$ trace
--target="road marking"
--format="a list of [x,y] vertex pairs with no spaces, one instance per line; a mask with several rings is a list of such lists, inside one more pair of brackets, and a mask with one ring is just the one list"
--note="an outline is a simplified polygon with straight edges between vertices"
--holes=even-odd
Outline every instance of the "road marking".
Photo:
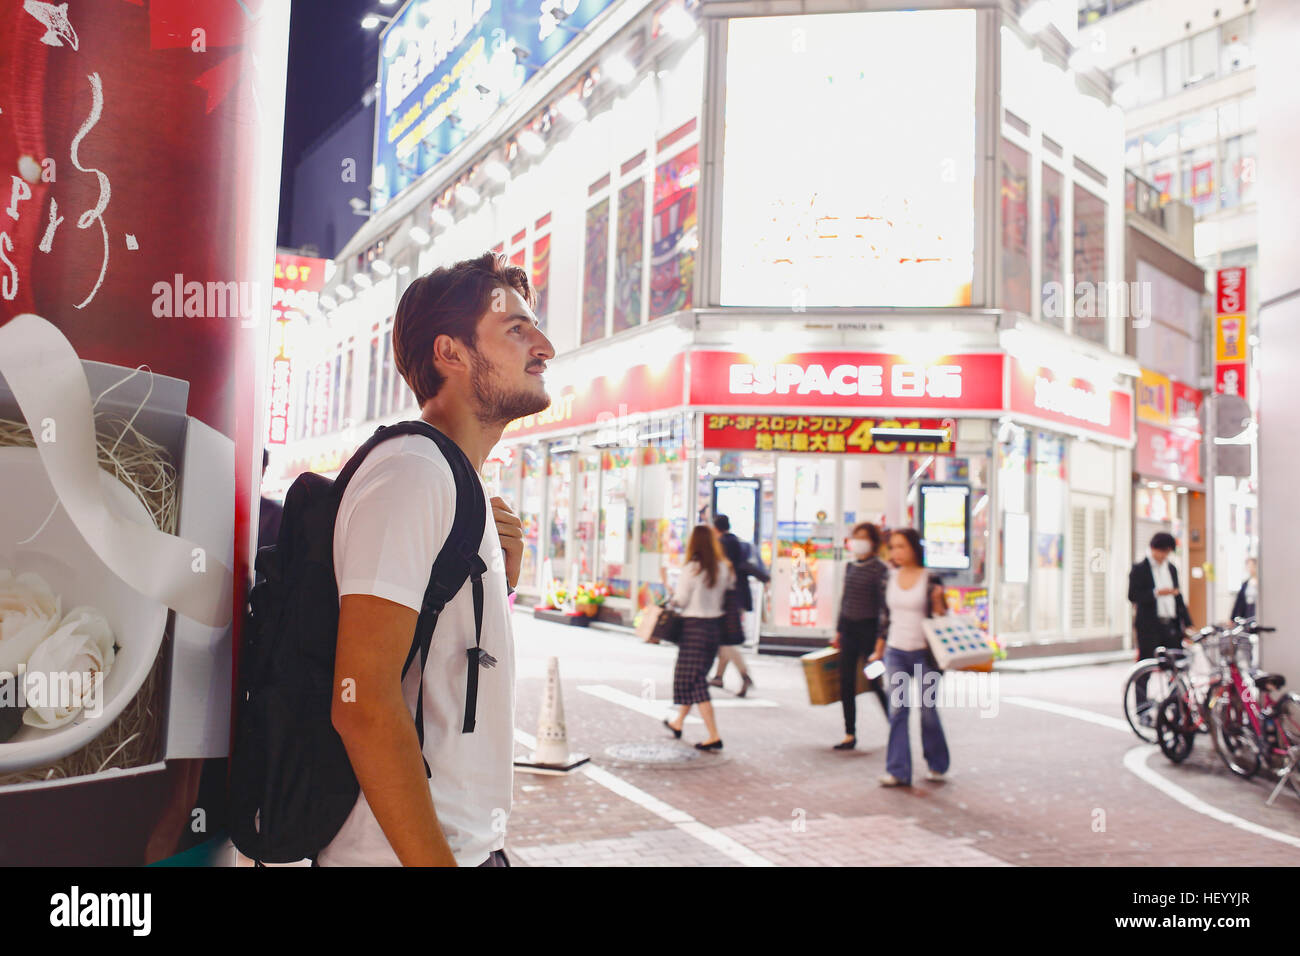
[[1002,701],[1078,719],[1126,733],[1133,733],[1126,721],[1083,709],[1055,703],[1017,696],[1001,697]]
[[1147,765],[1148,758],[1160,749],[1155,745],[1146,745],[1133,748],[1125,754],[1123,762],[1126,768],[1143,780],[1190,809],[1237,828],[1300,849],[1300,837],[1279,832],[1219,809],[1163,777]]
[[[671,700],[662,700],[654,698],[644,698],[608,685],[580,685],[577,690],[659,720],[669,715],[674,707]],[[715,708],[765,708],[780,707],[779,703],[771,700],[742,698],[716,700],[712,702]],[[702,724],[701,718],[692,715],[686,718],[686,723]]]
[[[698,821],[690,815],[638,788],[612,773],[589,763],[577,770],[612,792],[634,803],[702,842],[718,850],[733,860],[749,867],[773,867],[774,863],[735,840]],[[536,737],[516,728],[514,735],[516,741],[531,751],[536,748]]]
[[[1300,849],[1300,837],[1274,830],[1215,807],[1147,766],[1149,756],[1160,749],[1156,744],[1134,746],[1123,757],[1123,766],[1136,776],[1189,809],[1250,833]],[[1128,734],[1133,733],[1126,721],[1080,708],[1022,697],[1003,697],[1003,701],[1092,723]]]

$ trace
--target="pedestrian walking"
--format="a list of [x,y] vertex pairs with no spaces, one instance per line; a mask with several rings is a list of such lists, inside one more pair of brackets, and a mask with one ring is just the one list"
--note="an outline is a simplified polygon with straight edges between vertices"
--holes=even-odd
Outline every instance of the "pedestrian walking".
[[912,770],[908,725],[912,684],[916,681],[921,713],[922,750],[928,767],[927,780],[940,781],[949,768],[950,756],[933,693],[924,692],[938,683],[940,673],[929,648],[923,625],[925,618],[947,614],[941,581],[925,572],[923,547],[918,534],[912,527],[892,531],[889,537],[890,560],[893,565],[886,587],[886,608],[875,650],[868,661],[885,660],[890,698],[890,729],[885,772],[878,780],[885,787],[910,786]]
[[735,576],[735,586],[728,590],[724,604],[724,626],[714,675],[709,681],[710,686],[721,688],[728,664],[734,664],[742,677],[742,685],[736,696],[743,698],[754,684],[739,648],[745,642],[744,614],[753,613],[752,593],[749,582],[751,576],[767,584],[771,578],[750,544],[731,532],[729,517],[723,513],[714,517],[713,525],[725,556],[732,566]]
[[[514,742],[514,649],[507,595],[519,576],[523,549],[522,524],[500,498],[488,499],[480,479],[475,482],[489,514],[476,551],[484,567],[474,588],[467,583],[449,599],[438,617],[427,660],[403,673],[435,561],[461,508],[451,466],[436,442],[420,433],[382,441],[362,462],[347,484],[338,508],[332,548],[340,603],[334,685],[352,689],[333,700],[331,717],[362,790],[341,829],[315,860],[320,865],[435,865],[504,866],[505,816],[511,807]],[[396,367],[417,397],[423,422],[452,440],[477,472],[509,422],[550,406],[542,375],[554,351],[531,310],[536,296],[525,270],[509,265],[505,257],[489,253],[436,270],[411,282],[397,308],[393,336]],[[482,617],[479,654],[469,642],[476,633],[476,617]],[[411,718],[422,710],[421,727]]]
[[[1134,606],[1134,626],[1137,639],[1137,660],[1154,657],[1157,647],[1181,648],[1183,639],[1183,629],[1192,626],[1192,620],[1180,593],[1177,569],[1169,559],[1178,542],[1168,532],[1157,532],[1150,541],[1148,557],[1134,564],[1129,575],[1128,599]],[[1154,724],[1154,715],[1150,712],[1147,696],[1148,675],[1144,675],[1136,682],[1135,691],[1136,710],[1142,723],[1149,726]]]
[[674,674],[673,692],[678,711],[675,723],[665,718],[664,725],[680,740],[685,719],[692,706],[697,706],[708,731],[708,739],[695,745],[696,749],[708,751],[721,750],[723,745],[718,730],[708,688],[708,673],[717,653],[723,630],[725,594],[734,584],[735,575],[712,528],[700,523],[691,531],[686,550],[686,562],[669,603],[678,609],[682,619],[682,628]]
[[[846,737],[832,749],[849,750],[856,748],[856,702],[858,669],[875,648],[880,619],[885,608],[888,567],[878,556],[882,539],[881,530],[873,523],[863,522],[854,526],[846,544],[855,559],[845,565],[845,581],[833,644],[840,652],[839,665],[840,691]],[[890,717],[889,702],[878,676],[869,682],[869,689],[876,695],[887,721]]]
[[1252,618],[1256,616],[1256,610],[1258,595],[1257,562],[1254,556],[1246,559],[1247,578],[1243,583],[1237,594],[1232,611],[1232,618]]

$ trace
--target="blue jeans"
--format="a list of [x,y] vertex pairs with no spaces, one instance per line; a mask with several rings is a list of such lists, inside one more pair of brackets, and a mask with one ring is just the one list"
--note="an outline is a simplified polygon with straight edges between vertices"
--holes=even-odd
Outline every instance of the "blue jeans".
[[890,729],[885,770],[903,783],[911,783],[912,767],[909,738],[909,710],[910,688],[921,674],[918,690],[921,705],[921,729],[923,753],[929,769],[942,774],[949,770],[950,758],[936,705],[926,706],[926,697],[936,697],[939,673],[927,663],[928,650],[906,651],[886,646],[884,661],[887,669],[886,684],[890,707]]

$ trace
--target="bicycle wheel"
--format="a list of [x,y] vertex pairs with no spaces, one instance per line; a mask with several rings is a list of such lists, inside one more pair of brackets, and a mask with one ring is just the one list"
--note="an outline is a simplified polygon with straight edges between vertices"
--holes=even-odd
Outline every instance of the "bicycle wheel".
[[1182,763],[1192,751],[1195,735],[1194,723],[1186,695],[1186,688],[1180,683],[1176,683],[1172,693],[1163,700],[1158,708],[1155,727],[1158,743],[1164,756],[1174,763]]
[[[1172,685],[1171,675],[1154,660],[1140,662],[1130,673],[1125,684],[1123,702],[1124,713],[1129,726],[1140,739],[1147,743],[1158,743],[1155,723],[1159,704],[1170,692]],[[1147,700],[1139,707],[1137,700],[1138,683],[1144,677],[1147,682]]]
[[1209,707],[1210,719],[1210,734],[1217,754],[1231,772],[1244,778],[1251,778],[1259,771],[1261,764],[1261,755],[1243,703],[1235,687],[1231,685],[1224,685],[1216,689],[1211,696]]

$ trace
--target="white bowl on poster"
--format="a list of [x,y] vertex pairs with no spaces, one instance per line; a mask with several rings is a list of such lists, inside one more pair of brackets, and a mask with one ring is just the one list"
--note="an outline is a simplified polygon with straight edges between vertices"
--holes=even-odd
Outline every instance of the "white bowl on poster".
[[[5,506],[0,511],[0,566],[16,573],[32,572],[41,576],[60,599],[62,613],[87,604],[103,613],[111,626],[118,649],[112,666],[104,680],[103,703],[98,715],[79,714],[74,721],[49,731],[23,724],[14,737],[0,745],[0,774],[51,764],[87,745],[112,724],[142,687],[159,653],[166,628],[167,607],[137,592],[111,571],[90,548],[60,504],[39,534],[32,536],[58,499],[35,448],[5,447],[0,448],[0,486]],[[100,468],[99,478],[110,506],[121,518],[153,528],[146,506],[123,484]]]

